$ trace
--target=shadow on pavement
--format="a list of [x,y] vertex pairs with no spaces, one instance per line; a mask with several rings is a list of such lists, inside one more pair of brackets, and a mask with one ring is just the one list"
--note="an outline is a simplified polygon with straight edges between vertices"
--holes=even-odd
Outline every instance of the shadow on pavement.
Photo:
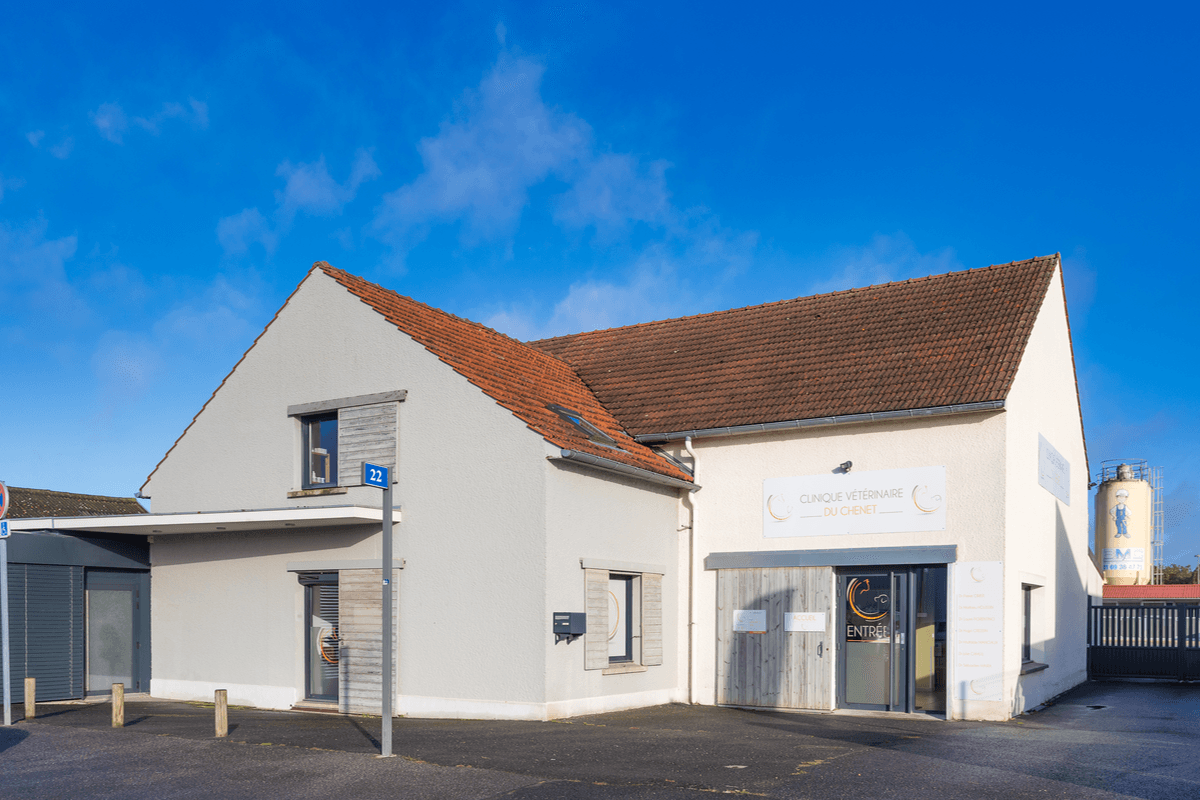
[[0,727],[0,754],[8,749],[15,746],[20,743],[29,736],[28,732],[19,728],[11,727]]

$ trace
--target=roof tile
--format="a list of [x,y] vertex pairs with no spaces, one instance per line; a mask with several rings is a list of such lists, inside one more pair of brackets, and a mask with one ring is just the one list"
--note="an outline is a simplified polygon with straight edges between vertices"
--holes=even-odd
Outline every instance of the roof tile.
[[924,408],[998,400],[1005,398],[1059,259],[1057,254],[1025,261],[689,317],[558,337],[530,343],[570,363],[599,400],[634,436],[863,413]]
[[[323,262],[313,265],[328,275],[525,423],[552,444],[686,481],[692,477],[659,453],[635,441],[607,408],[601,405],[568,363],[477,323],[466,320],[385,289]],[[599,445],[547,407],[553,403],[574,410],[614,440],[620,449]]]

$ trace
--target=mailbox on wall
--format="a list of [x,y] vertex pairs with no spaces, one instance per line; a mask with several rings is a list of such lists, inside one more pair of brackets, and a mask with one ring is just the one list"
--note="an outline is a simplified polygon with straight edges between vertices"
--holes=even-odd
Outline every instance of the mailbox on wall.
[[582,612],[553,612],[553,631],[556,636],[556,641],[563,638],[571,639],[575,637],[586,633],[586,614]]

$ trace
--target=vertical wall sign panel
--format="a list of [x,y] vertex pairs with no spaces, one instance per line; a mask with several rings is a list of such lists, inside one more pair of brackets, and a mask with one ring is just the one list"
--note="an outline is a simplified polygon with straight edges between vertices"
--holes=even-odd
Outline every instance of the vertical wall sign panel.
[[[831,628],[833,616],[831,599],[832,567],[790,567],[718,570],[717,673],[717,700],[718,704],[828,710],[833,706]],[[765,634],[735,632],[735,611],[758,610],[766,614]],[[824,630],[788,630],[787,619],[793,613],[815,614],[827,621]]]

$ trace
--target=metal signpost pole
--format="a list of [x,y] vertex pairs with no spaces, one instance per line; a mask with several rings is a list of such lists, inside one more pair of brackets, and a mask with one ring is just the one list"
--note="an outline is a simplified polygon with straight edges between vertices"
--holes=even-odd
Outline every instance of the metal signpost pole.
[[382,710],[381,757],[392,757],[392,698],[393,648],[392,644],[393,590],[391,584],[393,572],[392,568],[393,522],[393,499],[391,481],[388,475],[387,486],[383,490],[383,499],[382,590],[383,594],[382,627]]
[[381,624],[382,632],[381,709],[381,758],[392,757],[393,648],[392,602],[393,498],[390,470],[386,467],[363,462],[363,483],[382,489],[382,581],[382,614]]
[[3,683],[3,726],[12,725],[11,702],[11,679],[10,658],[7,539],[9,535],[8,523],[4,518],[7,512],[9,497],[7,487],[0,481],[0,650],[2,650],[0,677]]

